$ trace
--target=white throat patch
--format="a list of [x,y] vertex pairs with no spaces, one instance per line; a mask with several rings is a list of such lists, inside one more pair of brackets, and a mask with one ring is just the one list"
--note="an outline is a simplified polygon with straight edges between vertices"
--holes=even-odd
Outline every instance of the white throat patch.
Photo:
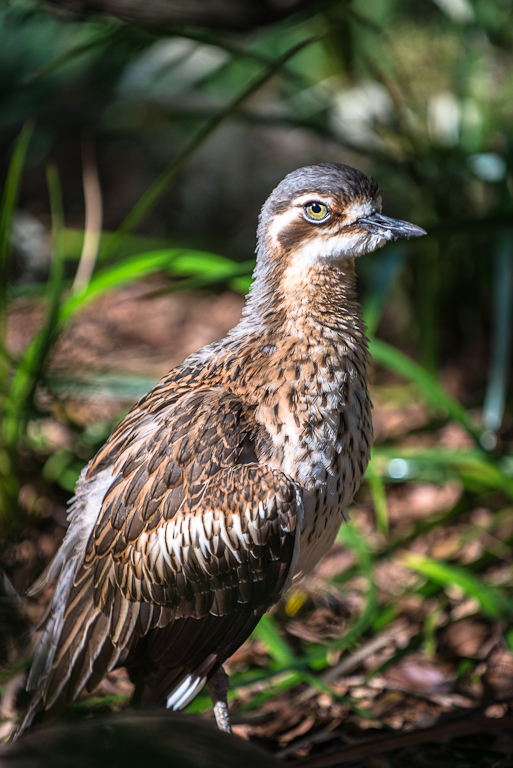
[[317,263],[324,263],[328,260],[336,259],[353,258],[380,248],[387,242],[387,236],[379,234],[371,234],[368,230],[349,234],[340,233],[331,235],[327,233],[324,237],[319,236],[309,241],[295,251],[290,266],[294,265],[311,266]]
[[283,277],[283,286],[286,291],[292,293],[298,290],[303,290],[306,283],[310,282],[309,273],[320,265],[356,257],[381,247],[388,241],[384,235],[376,235],[363,231],[358,233],[326,235],[325,238],[317,237],[296,250],[291,254],[291,258]]

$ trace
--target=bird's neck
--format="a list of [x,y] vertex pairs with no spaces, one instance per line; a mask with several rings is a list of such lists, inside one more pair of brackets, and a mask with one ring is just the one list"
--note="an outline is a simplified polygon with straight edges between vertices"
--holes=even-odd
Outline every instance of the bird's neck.
[[[344,441],[353,440],[362,448],[361,467],[366,464],[371,431],[370,410],[371,406],[367,388],[367,342],[356,296],[354,263],[351,258],[337,263],[316,264],[315,269],[286,269],[270,283],[267,275],[258,273],[241,322],[228,338],[222,349],[223,386],[232,391],[254,408],[254,422],[264,430],[257,440],[257,455],[281,469],[310,489],[326,481],[327,466],[334,466]],[[356,482],[348,482],[346,505],[348,504]],[[364,470],[351,467],[351,477],[359,477]],[[340,430],[347,432],[342,439]]]
[[331,260],[310,265],[295,264],[293,260],[281,270],[256,269],[254,282],[247,301],[240,327],[242,332],[256,332],[263,335],[305,338],[315,337],[319,332],[324,336],[329,328],[334,336],[356,336],[359,344],[364,337],[364,327],[360,314],[360,308],[356,292],[356,277],[353,257],[337,261]]

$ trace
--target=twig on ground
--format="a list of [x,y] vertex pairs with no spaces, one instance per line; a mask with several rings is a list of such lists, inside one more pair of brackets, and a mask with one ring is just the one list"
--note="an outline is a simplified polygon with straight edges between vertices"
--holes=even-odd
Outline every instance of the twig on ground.
[[[364,660],[381,649],[409,627],[407,620],[399,620],[385,630],[379,635],[361,646],[357,650],[343,658],[336,666],[332,667],[323,673],[320,677],[322,682],[329,685],[343,675],[353,670]],[[296,697],[294,705],[300,705],[311,699],[319,692],[318,688],[311,686]]]
[[439,724],[428,728],[415,730],[367,739],[363,742],[340,749],[330,754],[298,761],[294,764],[300,768],[328,768],[352,760],[365,758],[381,753],[431,741],[436,742],[472,734],[485,733],[502,730],[507,731],[513,729],[513,712],[501,718],[491,718],[483,716],[478,718],[465,716],[464,718]]

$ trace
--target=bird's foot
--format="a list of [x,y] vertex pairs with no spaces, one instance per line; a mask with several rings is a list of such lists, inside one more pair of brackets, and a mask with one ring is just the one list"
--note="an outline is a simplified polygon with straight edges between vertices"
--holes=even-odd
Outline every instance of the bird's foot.
[[208,682],[209,691],[213,704],[214,714],[218,728],[223,731],[231,734],[231,730],[227,698],[227,694],[229,687],[229,678],[221,665]]

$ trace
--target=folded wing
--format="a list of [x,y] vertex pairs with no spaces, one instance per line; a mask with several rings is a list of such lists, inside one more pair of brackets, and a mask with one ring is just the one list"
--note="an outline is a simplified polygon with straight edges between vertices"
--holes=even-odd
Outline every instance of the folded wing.
[[34,708],[59,708],[72,702],[85,685],[90,689],[115,665],[126,664],[137,682],[139,702],[168,700],[175,709],[186,704],[204,679],[248,637],[260,618],[278,598],[291,577],[298,550],[302,506],[298,486],[283,473],[257,461],[251,415],[237,398],[218,389],[189,392],[150,415],[142,409],[136,419],[131,415],[124,430],[123,423],[93,463],[77,492],[77,502],[98,495],[97,512],[72,510],[70,528],[58,562],[50,567],[48,578],[61,574],[28,684],[36,692]]

